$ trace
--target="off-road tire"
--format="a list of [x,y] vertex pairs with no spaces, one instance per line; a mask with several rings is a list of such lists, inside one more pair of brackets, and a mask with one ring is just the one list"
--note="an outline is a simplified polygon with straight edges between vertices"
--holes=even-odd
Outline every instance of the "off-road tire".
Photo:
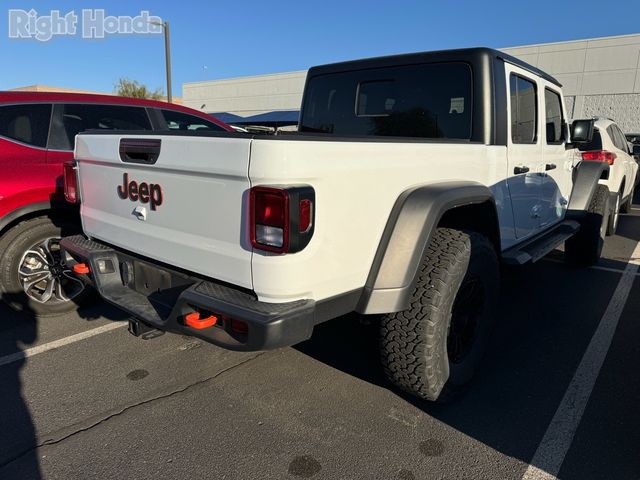
[[2,301],[17,311],[40,316],[51,316],[67,313],[96,300],[95,293],[89,288],[85,288],[83,292],[71,300],[64,302],[55,302],[39,303],[25,293],[19,279],[18,270],[21,260],[26,251],[39,242],[48,238],[57,238],[80,233],[80,226],[72,220],[63,218],[52,218],[44,216],[26,220],[14,226],[0,238],[0,296]]
[[589,206],[585,216],[581,221],[580,229],[578,233],[565,242],[565,258],[570,263],[581,265],[594,265],[600,258],[603,246],[609,214],[609,189],[604,185],[598,185]]
[[[485,350],[486,342],[493,323],[499,288],[499,267],[497,254],[491,242],[484,236],[477,233],[445,228],[438,228],[426,250],[418,271],[418,278],[408,310],[383,316],[381,320],[381,359],[386,376],[400,389],[427,400],[445,402],[454,398],[463,391],[472,378]],[[472,280],[482,286],[483,300],[469,352],[461,362],[451,362],[447,347],[452,316],[458,295]]]
[[621,195],[619,192],[616,197],[616,200],[609,214],[606,230],[606,235],[610,236],[614,235],[617,229],[619,220],[619,215],[622,209],[621,200]]

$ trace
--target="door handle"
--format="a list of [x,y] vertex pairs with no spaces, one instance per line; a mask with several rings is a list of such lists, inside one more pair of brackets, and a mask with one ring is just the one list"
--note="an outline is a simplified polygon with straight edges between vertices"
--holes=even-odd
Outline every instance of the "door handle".
[[545,164],[545,171],[547,171],[552,170],[557,168],[556,164],[549,163],[551,164]]
[[517,174],[521,174],[528,173],[530,170],[530,168],[526,166],[521,166],[519,167],[515,167],[514,170],[514,174],[519,175]]

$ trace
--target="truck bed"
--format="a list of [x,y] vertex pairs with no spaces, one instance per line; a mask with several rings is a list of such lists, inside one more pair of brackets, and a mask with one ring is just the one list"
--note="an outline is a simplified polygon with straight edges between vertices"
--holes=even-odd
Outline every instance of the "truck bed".
[[[138,132],[89,133],[78,135],[76,147],[82,201],[81,214],[85,233],[90,237],[153,259],[211,278],[253,290],[261,301],[278,303],[306,299],[321,300],[363,287],[391,211],[400,194],[428,177],[433,182],[454,181],[462,176],[476,179],[495,190],[496,198],[507,198],[506,185],[495,180],[506,176],[506,148],[467,141],[446,141],[400,138],[353,138],[328,135],[297,134],[268,137],[222,133],[174,132],[160,135]],[[253,250],[248,239],[247,198],[250,187],[261,185],[296,185],[311,185],[316,193],[315,230],[311,243],[301,252],[285,255]],[[124,172],[134,181],[162,186],[163,202],[155,211],[146,204],[145,221],[135,215],[140,203],[118,197],[116,188],[123,185]],[[155,164],[138,164],[122,162],[119,152],[120,141],[130,139],[157,139],[162,144]],[[506,227],[510,225],[510,205],[502,204]]]

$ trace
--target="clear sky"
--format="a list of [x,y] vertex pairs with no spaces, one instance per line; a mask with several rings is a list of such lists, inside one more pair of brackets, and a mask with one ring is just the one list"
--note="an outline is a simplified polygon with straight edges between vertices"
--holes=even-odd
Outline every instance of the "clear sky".
[[640,32],[639,0],[585,1],[540,0],[536,1],[519,1],[395,0],[391,1],[331,0],[234,0],[188,0],[167,2],[143,0],[81,2],[70,0],[0,0],[0,90],[34,84],[110,92],[119,76],[137,80],[152,88],[165,87],[164,46],[162,35],[110,36],[101,40],[86,40],[79,35],[54,38],[47,42],[8,38],[8,9],[35,9],[41,16],[56,8],[63,14],[73,10],[80,16],[82,8],[102,8],[109,15],[138,15],[143,9],[170,22],[174,95],[181,95],[183,82],[306,69],[313,65],[378,55],[470,46],[506,47]]

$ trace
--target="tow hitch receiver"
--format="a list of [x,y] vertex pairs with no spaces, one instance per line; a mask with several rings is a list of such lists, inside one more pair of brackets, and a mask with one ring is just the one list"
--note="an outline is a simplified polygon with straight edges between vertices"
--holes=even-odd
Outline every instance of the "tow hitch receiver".
[[128,332],[137,337],[140,337],[144,340],[150,340],[158,337],[164,335],[165,332],[154,328],[146,324],[135,317],[130,317],[128,324]]

